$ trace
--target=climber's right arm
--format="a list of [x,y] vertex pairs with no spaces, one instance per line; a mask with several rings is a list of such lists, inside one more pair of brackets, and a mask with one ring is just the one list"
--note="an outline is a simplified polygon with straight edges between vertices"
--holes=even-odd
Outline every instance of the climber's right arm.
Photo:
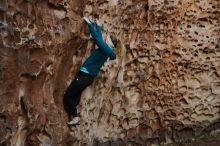
[[[83,17],[84,20],[88,23],[88,27],[90,31],[90,33],[92,36],[97,46],[107,54],[110,55],[110,59],[112,60],[116,58],[116,56],[113,51],[113,49],[102,40],[102,36],[101,35],[99,36],[94,27],[94,26],[87,17]],[[101,30],[101,27],[98,21],[98,24]]]

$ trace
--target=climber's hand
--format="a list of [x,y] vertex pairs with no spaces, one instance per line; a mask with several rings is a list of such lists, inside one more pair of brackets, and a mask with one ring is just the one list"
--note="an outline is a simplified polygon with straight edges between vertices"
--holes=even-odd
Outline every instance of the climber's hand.
[[101,24],[99,20],[97,19],[95,19],[96,24],[99,26],[101,26]]
[[88,18],[84,16],[83,19],[85,21],[89,24],[91,23],[89,19]]

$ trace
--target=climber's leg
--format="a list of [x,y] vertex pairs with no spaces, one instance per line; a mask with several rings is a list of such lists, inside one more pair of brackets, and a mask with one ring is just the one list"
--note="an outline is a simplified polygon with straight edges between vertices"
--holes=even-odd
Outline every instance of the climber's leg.
[[77,92],[75,92],[75,97],[76,97],[74,101],[74,106],[76,106],[80,103],[81,95],[81,94],[83,91],[87,86],[91,85],[94,79],[94,77],[93,77],[89,74],[85,73],[81,71],[80,71],[76,79],[77,83],[78,83]]
[[75,96],[75,92],[73,91],[78,90],[74,87],[76,87],[76,82],[77,81],[73,80],[70,85],[67,89],[64,96],[64,108],[67,113],[69,116],[73,116],[73,117],[77,116],[77,112],[75,107],[72,105],[74,105],[74,101],[76,97]]
[[94,78],[90,75],[80,71],[78,75],[76,77],[71,83],[66,92],[64,96],[64,108],[68,114],[72,116],[73,117],[77,117],[77,110],[76,108],[80,101],[82,91],[88,86],[91,84],[92,84]]
[[79,95],[75,96],[74,101],[72,105],[73,108],[71,114],[72,114],[72,118],[69,118],[69,122],[66,123],[69,125],[79,125],[80,123],[80,118],[78,117],[77,108],[76,108],[80,101],[81,95],[80,93]]

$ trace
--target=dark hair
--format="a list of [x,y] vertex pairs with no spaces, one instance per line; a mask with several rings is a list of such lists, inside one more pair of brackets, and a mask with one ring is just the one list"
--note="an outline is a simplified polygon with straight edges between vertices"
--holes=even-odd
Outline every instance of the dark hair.
[[117,48],[118,42],[118,41],[116,37],[112,35],[110,35],[111,40],[115,48],[116,46]]

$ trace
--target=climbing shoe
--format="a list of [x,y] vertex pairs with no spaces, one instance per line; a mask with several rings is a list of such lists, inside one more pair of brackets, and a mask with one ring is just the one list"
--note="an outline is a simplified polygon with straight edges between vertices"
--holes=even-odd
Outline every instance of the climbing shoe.
[[71,121],[67,122],[68,125],[80,125],[80,118],[78,117],[74,117]]

